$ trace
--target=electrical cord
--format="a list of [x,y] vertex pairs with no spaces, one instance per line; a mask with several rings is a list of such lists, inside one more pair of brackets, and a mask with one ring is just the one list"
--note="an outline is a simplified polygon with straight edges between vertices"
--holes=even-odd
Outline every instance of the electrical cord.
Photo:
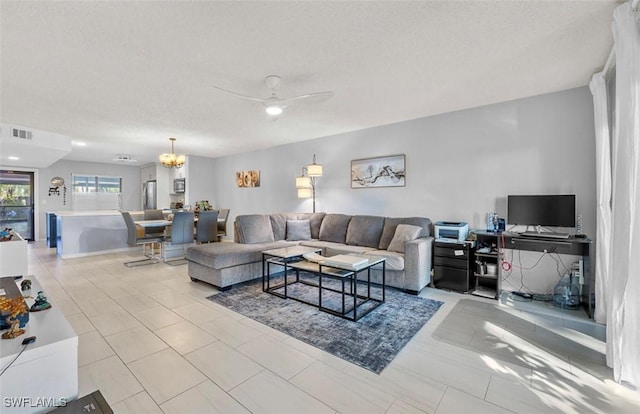
[[[537,267],[547,254],[556,264],[556,270],[559,280],[563,277],[560,266],[567,272],[570,272],[568,268],[562,260],[559,253],[555,253],[555,246],[552,250],[544,252],[533,265],[526,267],[522,265],[521,251],[518,249],[518,264],[512,264],[513,268],[517,268],[519,270],[520,282],[519,292],[531,294],[532,296],[531,300],[548,302],[553,300],[553,289],[541,294],[537,293],[532,293],[531,289],[524,283],[524,275],[523,270],[531,270]],[[513,274],[511,271],[503,281],[507,281]],[[513,260],[513,252],[512,254],[512,262]],[[554,253],[556,257],[554,257]]]
[[27,348],[31,342],[25,344],[22,349],[14,359],[4,368],[2,370],[0,373],[0,376],[3,375],[6,370],[13,365],[13,364]]

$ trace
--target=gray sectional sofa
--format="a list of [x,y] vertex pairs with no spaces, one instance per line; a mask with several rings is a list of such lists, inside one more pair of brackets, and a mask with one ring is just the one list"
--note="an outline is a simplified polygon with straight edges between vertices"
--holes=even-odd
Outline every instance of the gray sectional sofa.
[[[433,240],[431,236],[431,220],[423,217],[393,218],[377,216],[313,213],[286,213],[282,214],[262,214],[237,216],[234,225],[234,241],[190,246],[187,251],[188,273],[192,280],[201,280],[224,290],[235,284],[262,277],[262,251],[286,246],[299,245],[321,248],[324,256],[353,253],[386,257],[386,284],[413,293],[419,293],[430,281]],[[381,282],[381,269],[374,269],[371,274],[374,282]]]

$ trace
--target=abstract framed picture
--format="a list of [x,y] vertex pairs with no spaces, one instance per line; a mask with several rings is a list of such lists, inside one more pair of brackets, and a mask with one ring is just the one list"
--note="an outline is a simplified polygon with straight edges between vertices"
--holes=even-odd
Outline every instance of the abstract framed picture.
[[250,171],[240,171],[236,172],[236,182],[238,187],[260,187],[260,170],[252,170]]
[[405,186],[405,154],[399,155],[386,156],[353,160],[351,162],[351,188],[366,188],[389,187],[400,187]]

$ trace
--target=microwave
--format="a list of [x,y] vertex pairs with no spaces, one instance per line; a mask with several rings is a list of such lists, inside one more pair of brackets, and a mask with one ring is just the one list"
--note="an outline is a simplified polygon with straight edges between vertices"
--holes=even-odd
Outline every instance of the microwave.
[[185,179],[183,178],[177,178],[179,179],[174,179],[173,184],[173,189],[174,193],[184,193],[185,191]]

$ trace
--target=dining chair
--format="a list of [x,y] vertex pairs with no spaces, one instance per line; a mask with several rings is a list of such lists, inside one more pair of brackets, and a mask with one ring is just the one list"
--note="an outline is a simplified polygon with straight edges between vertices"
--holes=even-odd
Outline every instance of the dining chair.
[[[165,263],[175,266],[189,263],[185,258],[187,245],[194,244],[194,212],[176,212],[172,221],[170,233],[170,237],[165,239],[163,251],[164,253],[163,259]],[[175,246],[179,247],[182,254],[178,259],[166,257],[169,251],[176,251]]]
[[198,220],[196,226],[196,241],[199,243],[218,242],[218,211],[203,211],[199,213]]
[[[149,235],[138,236],[137,228],[130,213],[122,211],[121,213],[127,228],[127,244],[131,247],[143,246],[143,254],[148,258],[134,261],[125,262],[124,265],[128,267],[158,263],[159,261],[155,255],[155,244],[162,245],[163,237],[162,235],[158,235],[148,236]],[[150,254],[146,255],[146,247],[150,246]]]
[[217,235],[219,240],[220,240],[222,236],[226,236],[227,234],[227,222],[229,214],[230,209],[221,209],[219,210],[218,219],[218,228]]

